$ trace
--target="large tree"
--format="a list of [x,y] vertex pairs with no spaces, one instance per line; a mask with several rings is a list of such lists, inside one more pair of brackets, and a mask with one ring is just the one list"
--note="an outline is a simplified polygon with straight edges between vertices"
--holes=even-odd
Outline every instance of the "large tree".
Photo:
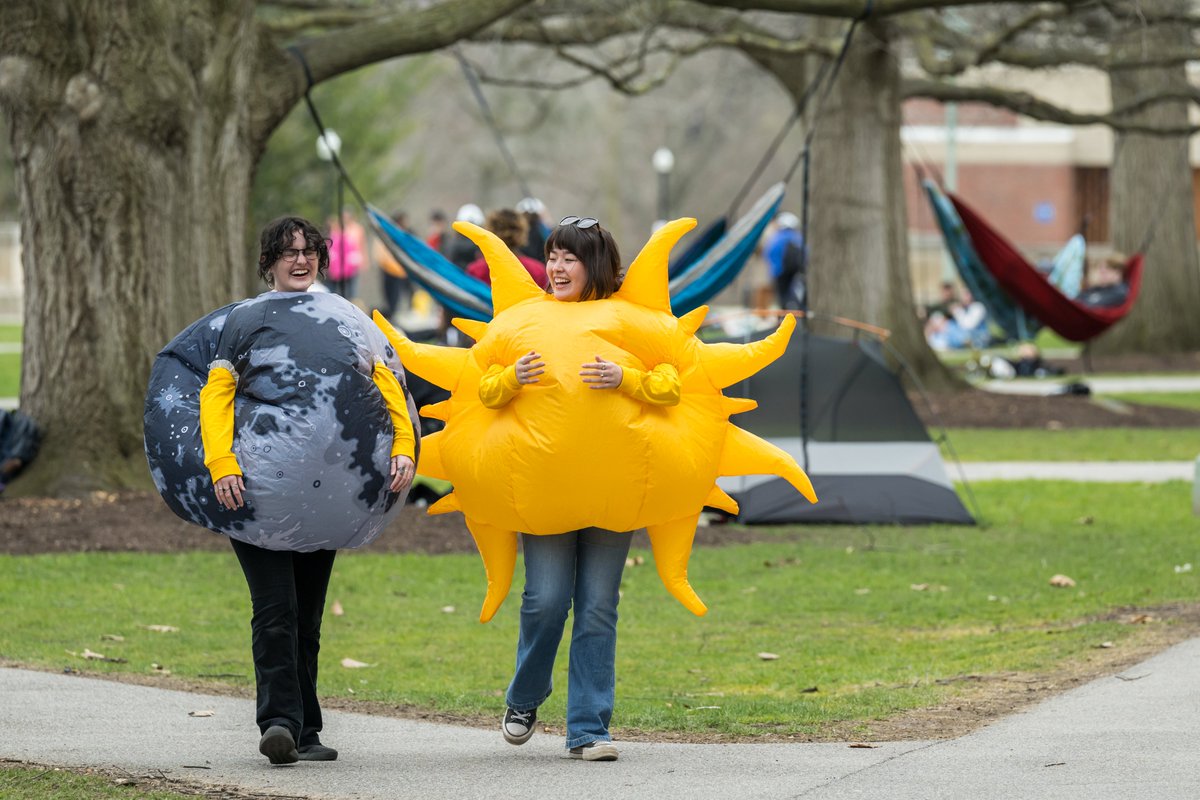
[[150,364],[156,351],[178,330],[203,313],[247,294],[247,213],[252,177],[270,134],[309,87],[305,70],[286,46],[293,41],[315,83],[380,60],[442,48],[486,26],[530,0],[461,0],[385,5],[340,1],[164,0],[11,0],[0,5],[0,102],[11,141],[21,215],[25,289],[21,406],[46,429],[42,452],[16,489],[33,493],[70,493],[100,487],[146,484],[141,432],[142,403]]

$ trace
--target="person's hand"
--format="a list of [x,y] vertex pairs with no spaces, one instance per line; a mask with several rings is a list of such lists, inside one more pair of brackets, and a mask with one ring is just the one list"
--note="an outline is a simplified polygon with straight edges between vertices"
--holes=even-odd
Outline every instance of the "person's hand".
[[218,480],[214,485],[214,489],[217,501],[220,505],[230,511],[235,510],[244,506],[243,493],[245,489],[242,477],[238,475],[228,475]]
[[583,382],[593,389],[612,389],[620,387],[623,377],[623,368],[614,362],[607,361],[597,355],[594,362],[585,363],[582,367],[580,374],[583,378]]
[[545,364],[540,360],[541,356],[534,351],[530,351],[529,353],[519,358],[515,365],[516,376],[520,384],[529,384],[538,382],[538,377],[544,373]]
[[411,458],[402,455],[392,456],[390,471],[391,477],[390,492],[397,493],[407,490],[415,477],[415,463]]

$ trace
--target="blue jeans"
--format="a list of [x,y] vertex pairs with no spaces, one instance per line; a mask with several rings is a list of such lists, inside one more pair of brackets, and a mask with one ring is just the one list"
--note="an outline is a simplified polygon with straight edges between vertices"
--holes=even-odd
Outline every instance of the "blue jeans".
[[569,610],[574,606],[574,618],[569,658],[566,727],[568,748],[611,739],[608,729],[614,706],[617,608],[621,578],[633,533],[615,533],[594,527],[559,535],[522,535],[526,578],[522,601],[515,674],[506,694],[507,705],[520,712],[538,708],[552,692],[553,667]]

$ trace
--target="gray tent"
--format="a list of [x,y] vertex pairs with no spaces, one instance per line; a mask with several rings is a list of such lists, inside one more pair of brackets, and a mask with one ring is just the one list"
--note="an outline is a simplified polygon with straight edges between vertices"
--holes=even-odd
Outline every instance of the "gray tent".
[[[841,339],[820,336],[797,329],[784,356],[746,381],[727,388],[726,395],[756,399],[759,408],[732,418],[734,423],[786,450],[807,470],[820,501],[812,506],[784,481],[771,475],[722,478],[718,484],[740,504],[739,523],[819,522],[924,524],[929,523],[975,524],[955,492],[938,449],[912,407],[898,379],[884,361],[880,342],[868,337]],[[767,334],[763,333],[726,341],[751,341]],[[808,390],[802,393],[802,379]]]

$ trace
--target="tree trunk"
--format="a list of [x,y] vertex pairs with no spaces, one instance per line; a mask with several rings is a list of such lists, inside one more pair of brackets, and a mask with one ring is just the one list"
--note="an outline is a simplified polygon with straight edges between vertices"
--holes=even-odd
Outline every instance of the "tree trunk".
[[[861,25],[824,105],[815,99],[809,119],[816,132],[811,154],[809,304],[814,313],[851,318],[891,330],[890,342],[925,386],[938,391],[962,386],[928,348],[914,306],[907,246],[907,217],[903,187],[900,136],[901,114],[898,59],[889,51],[891,27],[886,21]],[[818,25],[826,35],[845,28],[845,23],[822,21]]]
[[[70,495],[93,489],[151,485],[141,443],[144,396],[153,356],[184,326],[211,310],[263,287],[247,285],[255,252],[245,236],[252,174],[272,131],[305,92],[305,71],[256,20],[254,0],[107,0],[5,0],[0,3],[0,102],[8,124],[20,202],[26,296],[21,405],[46,431],[41,453],[9,493]],[[530,0],[454,0],[387,15],[367,3],[343,12],[358,15],[359,23],[299,43],[315,83],[382,59],[444,47],[481,29]]]
[[25,285],[21,405],[47,432],[39,457],[13,488],[24,494],[73,494],[100,487],[149,486],[140,429],[146,383],[153,356],[175,333],[207,311],[247,294],[245,223],[251,175],[262,146],[245,135],[254,96],[248,89],[256,51],[252,3],[231,4],[222,19],[209,18],[199,9],[212,4],[170,1],[151,9],[146,2],[115,10],[108,4],[48,3],[22,13],[17,30],[41,46],[34,59],[8,41],[0,52],[0,92],[13,145],[20,202]]
[[[1200,305],[1200,263],[1198,259],[1188,138],[1116,133],[1114,153],[1111,210],[1114,247],[1128,255],[1139,249],[1149,233],[1153,237],[1147,250],[1141,292],[1130,314],[1094,343],[1096,353],[1171,352],[1200,350],[1200,326],[1196,321],[1196,310]],[[1144,95],[1170,90],[1185,91],[1190,87],[1184,65],[1164,68],[1115,69],[1110,71],[1112,102],[1115,108]],[[1187,27],[1173,22],[1145,25],[1140,23],[1114,41],[1114,54],[1121,58],[1186,47],[1191,40]],[[1133,116],[1137,121],[1163,126],[1186,126],[1189,114],[1185,102],[1161,103]],[[1186,4],[1175,0],[1157,0],[1146,7],[1148,11],[1186,11]]]

